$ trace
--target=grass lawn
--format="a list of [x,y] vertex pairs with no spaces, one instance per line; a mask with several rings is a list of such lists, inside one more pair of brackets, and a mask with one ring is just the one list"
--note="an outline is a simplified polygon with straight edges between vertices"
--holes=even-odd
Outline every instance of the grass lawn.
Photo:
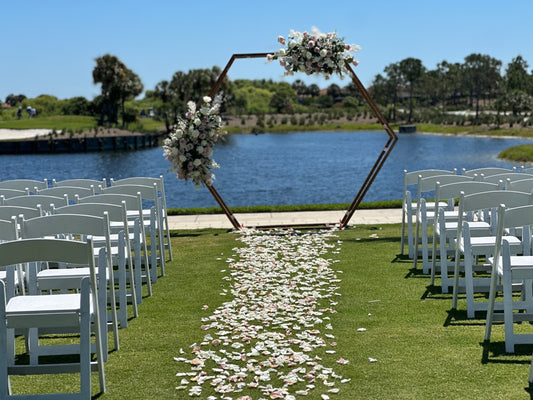
[[[485,352],[483,347],[484,315],[478,314],[479,319],[470,320],[460,311],[450,314],[451,296],[429,286],[429,277],[412,270],[412,261],[398,256],[400,225],[384,225],[380,226],[361,226],[336,233],[342,242],[340,253],[328,257],[341,260],[332,267],[342,271],[338,302],[331,320],[337,346],[337,358],[324,358],[322,364],[334,367],[335,371],[352,381],[339,385],[339,394],[330,394],[330,399],[525,399],[530,397],[526,390],[532,346],[518,346],[515,356],[503,352],[503,325],[496,325],[493,330],[493,342]],[[174,259],[166,268],[167,274],[155,284],[153,297],[143,299],[139,317],[130,321],[128,328],[120,331],[121,349],[110,354],[106,367],[108,391],[98,399],[190,399],[187,391],[176,391],[180,378],[174,376],[182,367],[173,360],[182,348],[188,352],[192,344],[201,342],[206,332],[200,329],[202,317],[206,317],[227,298],[220,296],[221,287],[229,284],[222,278],[228,274],[220,271],[227,267],[226,258],[233,255],[232,249],[242,243],[235,241],[235,235],[222,230],[176,231],[173,239]],[[18,377],[12,381],[15,390],[46,390],[57,385],[57,376],[45,377]],[[234,400],[247,393],[254,399],[265,398],[257,391],[249,390],[232,396]],[[319,399],[324,391],[314,390],[305,399]],[[345,365],[334,364],[339,355],[351,362]],[[93,389],[97,387],[96,374],[93,374]],[[464,309],[465,303],[460,301],[459,308]],[[366,328],[365,332],[358,332],[357,328]],[[209,310],[201,309],[207,303]],[[371,363],[369,357],[378,360]],[[65,385],[71,380],[63,379]]]

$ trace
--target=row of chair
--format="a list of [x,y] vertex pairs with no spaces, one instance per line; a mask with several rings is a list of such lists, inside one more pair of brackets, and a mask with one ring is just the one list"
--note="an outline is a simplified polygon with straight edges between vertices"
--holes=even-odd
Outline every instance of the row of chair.
[[[0,336],[0,398],[20,398],[12,394],[9,376],[19,374],[80,372],[80,391],[46,398],[91,398],[90,370],[96,369],[99,373],[100,391],[106,392],[104,366],[108,353],[107,333],[111,331],[115,350],[120,349],[119,328],[127,328],[129,307],[134,318],[139,314],[137,306],[142,300],[144,286],[150,296],[152,292],[152,285],[164,272],[166,253],[171,254],[163,178],[137,177],[114,181],[108,187],[105,181],[78,179],[53,183],[51,188],[46,181],[18,180],[0,182],[0,242]],[[42,345],[39,340],[42,334],[73,332],[79,333],[79,342],[74,345]],[[40,363],[39,357],[73,353],[79,355],[79,363],[46,364]],[[16,363],[14,343],[17,335],[23,335],[30,364]],[[91,343],[91,331],[96,340]],[[97,356],[93,362],[91,354]]]
[[[442,293],[447,293],[452,286],[452,309],[457,311],[459,293],[465,293],[467,318],[474,318],[477,311],[486,311],[486,326],[485,341],[490,341],[493,320],[503,320],[505,328],[505,347],[507,352],[514,352],[514,345],[520,343],[533,344],[533,335],[514,332],[514,322],[533,321],[533,256],[531,227],[533,223],[533,176],[530,169],[503,170],[493,168],[473,171],[463,171],[463,175],[457,175],[455,171],[418,171],[416,203],[403,204],[404,222],[402,229],[407,227],[409,217],[416,231],[410,250],[416,267],[420,255],[423,263],[422,273],[431,273],[431,285],[434,285],[436,276],[440,272]],[[420,193],[431,190],[435,197],[430,206]],[[459,198],[458,208],[453,209],[455,198]],[[409,216],[408,209],[416,210],[414,215]],[[488,294],[488,300],[483,296],[475,296],[480,293]],[[533,367],[528,381],[533,382]],[[420,241],[421,253],[417,252]],[[404,197],[409,201],[409,192]],[[428,233],[433,227],[433,234]]]

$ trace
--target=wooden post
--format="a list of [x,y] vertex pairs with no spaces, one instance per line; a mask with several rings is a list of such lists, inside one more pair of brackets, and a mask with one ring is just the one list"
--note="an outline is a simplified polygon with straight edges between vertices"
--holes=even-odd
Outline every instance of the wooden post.
[[[351,66],[350,63],[346,62],[346,67],[350,74],[353,82],[381,124],[388,135],[389,139],[377,159],[356,196],[344,216],[340,222],[341,228],[347,226],[352,216],[375,179],[377,175],[397,141],[398,137],[390,127],[388,123],[371,97],[356,75]],[[210,98],[214,98],[218,91],[231,66],[236,59],[251,58],[266,58],[269,53],[244,53],[242,54],[233,54],[228,63],[215,83],[209,94]],[[241,227],[235,217],[212,185],[206,185],[233,225],[236,229],[240,229]]]
[[239,223],[234,215],[225,203],[214,187],[213,185],[206,184],[206,186],[209,190],[215,199],[221,207],[235,229],[238,230],[242,227]]
[[397,141],[398,137],[393,131],[366,89],[362,84],[353,70],[350,64],[346,61],[346,68],[351,72],[353,82],[375,115],[382,125],[384,129],[389,136],[389,139],[377,159],[356,196],[342,219],[340,223],[341,227],[346,227],[373,182]]

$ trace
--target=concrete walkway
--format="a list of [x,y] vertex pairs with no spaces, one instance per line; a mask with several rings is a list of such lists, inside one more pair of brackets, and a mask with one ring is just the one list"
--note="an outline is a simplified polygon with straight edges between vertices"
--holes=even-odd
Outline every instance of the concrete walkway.
[[[314,211],[310,212],[245,213],[234,215],[239,223],[246,227],[269,226],[296,225],[311,225],[328,224],[333,225],[338,224],[343,217],[345,213],[344,211]],[[199,215],[169,216],[169,226],[171,230],[180,229],[198,229],[211,228],[230,229],[233,227],[225,214],[216,214],[214,215]],[[348,225],[362,225],[385,224],[401,223],[401,208],[395,209],[382,209],[370,210],[368,209],[356,210]]]

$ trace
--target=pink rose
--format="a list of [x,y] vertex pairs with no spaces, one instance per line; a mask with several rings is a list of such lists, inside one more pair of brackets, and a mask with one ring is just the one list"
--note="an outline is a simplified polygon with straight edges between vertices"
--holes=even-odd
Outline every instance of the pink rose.
[[286,45],[284,44],[286,43],[284,37],[280,35],[278,37],[278,42],[282,44],[282,45]]

